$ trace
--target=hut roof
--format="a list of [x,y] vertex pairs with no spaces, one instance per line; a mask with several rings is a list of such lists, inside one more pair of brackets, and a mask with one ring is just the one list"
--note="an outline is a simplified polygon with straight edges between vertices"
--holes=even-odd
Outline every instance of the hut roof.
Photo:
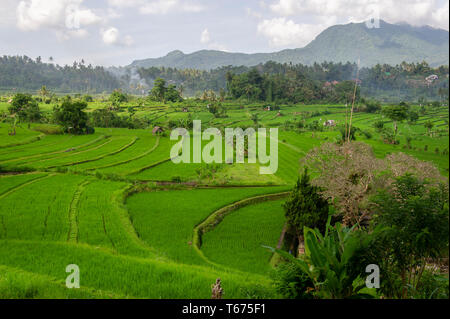
[[152,131],[152,133],[156,133],[164,131],[163,130],[163,128],[159,126],[155,126]]

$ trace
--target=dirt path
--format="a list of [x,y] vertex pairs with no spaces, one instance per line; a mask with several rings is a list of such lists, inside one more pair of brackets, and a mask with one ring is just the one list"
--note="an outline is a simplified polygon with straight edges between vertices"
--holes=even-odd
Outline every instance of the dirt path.
[[68,236],[68,241],[70,242],[77,243],[78,241],[78,205],[80,198],[85,186],[91,182],[89,181],[83,181],[82,183],[78,185],[77,189],[74,194],[72,200],[69,210],[69,227],[70,225]]

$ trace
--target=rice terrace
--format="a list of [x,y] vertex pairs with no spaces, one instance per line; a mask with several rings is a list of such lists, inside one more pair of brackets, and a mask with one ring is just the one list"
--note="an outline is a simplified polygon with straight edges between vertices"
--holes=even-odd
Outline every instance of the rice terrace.
[[[449,132],[448,55],[423,55],[436,60],[407,62],[386,53],[386,63],[371,63],[374,58],[363,54],[359,61],[348,55],[350,62],[328,59],[274,61],[276,53],[265,61],[227,63],[214,50],[201,52],[204,65],[178,50],[161,59],[138,60],[128,67],[94,67],[83,60],[62,67],[54,62],[14,55],[0,57],[0,299],[344,299],[348,298],[407,299],[448,298],[448,216]],[[433,32],[438,39],[442,30],[391,24],[381,21],[381,28],[424,44],[423,32]],[[339,26],[314,40],[316,46],[328,39],[351,32],[366,32],[368,38],[381,36],[360,23]],[[204,135],[194,135],[199,124]]]

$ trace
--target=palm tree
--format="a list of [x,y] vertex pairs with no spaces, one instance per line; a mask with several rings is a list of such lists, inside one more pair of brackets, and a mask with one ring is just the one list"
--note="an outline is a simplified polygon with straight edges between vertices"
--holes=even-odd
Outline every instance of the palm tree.
[[250,100],[250,94],[252,93],[252,89],[253,89],[251,85],[249,84],[247,84],[244,89],[246,94],[247,94],[248,100],[249,102]]
[[9,135],[14,136],[16,135],[16,125],[18,120],[16,114],[17,113],[12,114],[11,116],[14,120],[12,126],[12,131],[9,132]]
[[183,99],[184,86],[182,85],[180,85],[178,89],[180,95]]
[[254,123],[255,126],[258,126],[259,119],[258,118],[258,114],[256,113],[252,115],[251,118]]
[[430,121],[427,121],[424,125],[426,129],[427,127],[428,132],[428,135],[432,136],[431,135],[431,131],[434,126],[434,123]]
[[44,84],[39,91],[39,93],[42,97],[43,102],[45,102],[45,98],[49,93],[49,92]]

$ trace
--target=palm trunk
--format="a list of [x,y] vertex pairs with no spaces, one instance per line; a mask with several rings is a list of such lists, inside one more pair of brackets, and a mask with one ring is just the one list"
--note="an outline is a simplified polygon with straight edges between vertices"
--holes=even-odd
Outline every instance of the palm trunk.
[[303,254],[305,253],[304,242],[304,237],[303,235],[299,233],[297,236],[298,238],[298,254],[297,252],[298,256],[304,255]]

